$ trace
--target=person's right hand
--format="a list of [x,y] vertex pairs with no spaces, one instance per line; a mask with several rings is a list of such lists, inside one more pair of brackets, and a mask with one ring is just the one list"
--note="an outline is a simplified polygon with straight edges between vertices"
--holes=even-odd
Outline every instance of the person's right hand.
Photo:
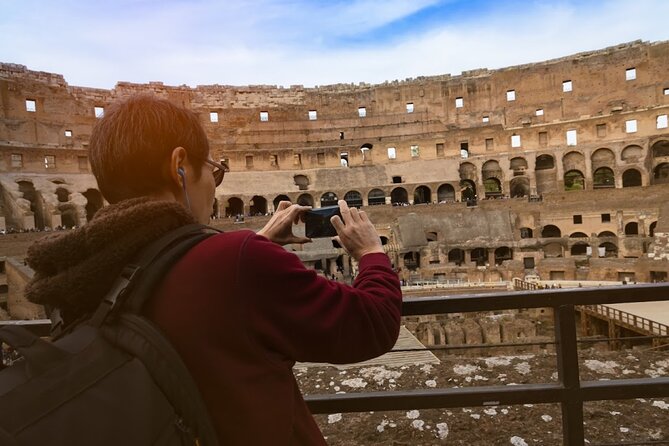
[[354,259],[358,261],[365,255],[371,253],[384,253],[380,238],[373,225],[364,211],[360,211],[356,208],[349,208],[345,200],[339,200],[338,204],[343,218],[335,215],[330,220],[338,234],[337,238],[341,244]]

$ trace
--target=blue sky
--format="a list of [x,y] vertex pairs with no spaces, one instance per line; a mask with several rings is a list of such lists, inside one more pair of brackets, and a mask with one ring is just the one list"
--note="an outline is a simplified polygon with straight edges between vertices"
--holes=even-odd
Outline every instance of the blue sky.
[[480,68],[497,68],[555,58],[639,39],[648,41],[669,40],[669,0],[534,1],[448,0],[137,0],[82,1],[78,0],[0,0],[0,61],[27,65],[30,69],[63,74],[70,85],[111,88],[119,81],[139,82],[162,81],[168,85],[249,85],[256,84],[312,86],[354,82],[380,83],[386,80],[451,73]]

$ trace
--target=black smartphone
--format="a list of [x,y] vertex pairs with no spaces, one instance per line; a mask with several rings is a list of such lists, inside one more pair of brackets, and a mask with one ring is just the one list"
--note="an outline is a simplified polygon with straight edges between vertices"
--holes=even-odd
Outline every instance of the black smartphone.
[[341,216],[339,206],[329,206],[307,211],[305,215],[305,233],[306,237],[313,238],[331,237],[337,235],[336,231],[330,221],[330,218],[335,215]]

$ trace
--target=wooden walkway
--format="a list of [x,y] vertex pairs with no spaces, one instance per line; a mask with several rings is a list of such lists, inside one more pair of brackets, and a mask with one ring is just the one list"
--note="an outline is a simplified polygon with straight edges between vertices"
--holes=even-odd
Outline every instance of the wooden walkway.
[[379,357],[362,362],[350,364],[305,363],[296,363],[294,368],[323,367],[331,366],[340,369],[345,369],[374,366],[398,367],[408,365],[439,364],[440,362],[438,358],[428,350],[425,350],[425,346],[402,325],[397,342],[392,350],[401,349],[422,349],[418,351],[403,352],[391,351]]

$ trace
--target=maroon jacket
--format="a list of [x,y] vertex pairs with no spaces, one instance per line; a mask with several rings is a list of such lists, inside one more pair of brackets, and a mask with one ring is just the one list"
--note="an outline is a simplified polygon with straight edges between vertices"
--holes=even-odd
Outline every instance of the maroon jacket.
[[394,345],[399,331],[401,304],[400,284],[386,254],[368,254],[359,262],[359,273],[352,287],[323,278],[304,266],[297,257],[280,246],[250,231],[236,231],[210,237],[188,252],[169,273],[147,308],[147,315],[162,328],[181,355],[199,387],[218,434],[221,445],[321,445],[325,442],[303,399],[292,372],[294,361],[342,363],[358,362],[383,354]]

